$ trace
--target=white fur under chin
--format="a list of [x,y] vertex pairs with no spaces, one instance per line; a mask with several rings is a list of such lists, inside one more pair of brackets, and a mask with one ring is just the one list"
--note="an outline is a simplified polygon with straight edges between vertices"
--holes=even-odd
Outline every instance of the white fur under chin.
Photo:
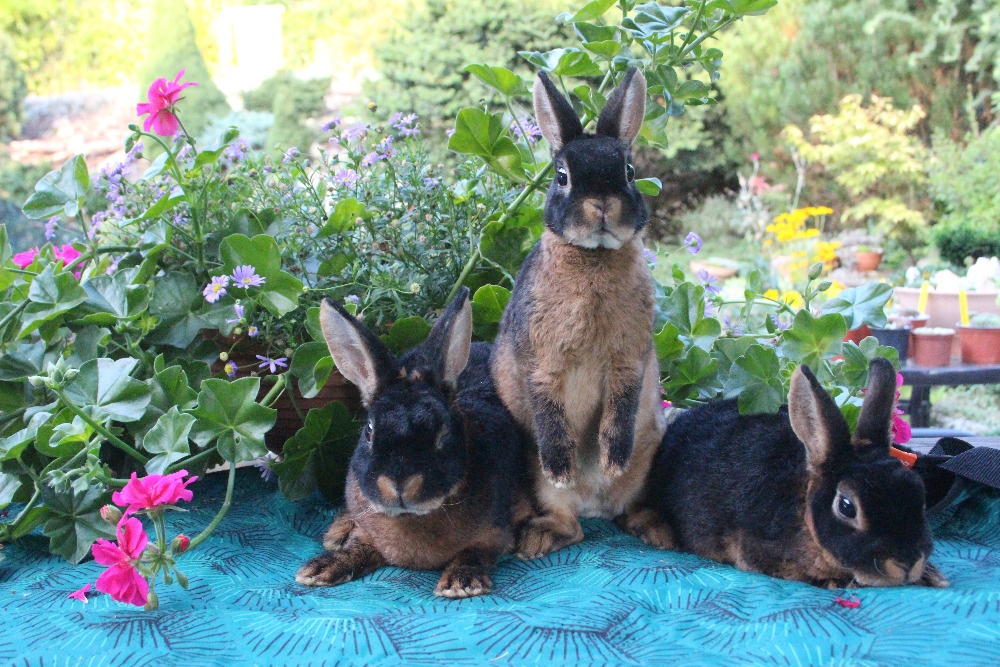
[[594,249],[603,248],[615,250],[621,248],[624,242],[612,234],[613,233],[606,231],[602,231],[593,232],[586,236],[575,238],[566,238],[572,244],[587,249]]

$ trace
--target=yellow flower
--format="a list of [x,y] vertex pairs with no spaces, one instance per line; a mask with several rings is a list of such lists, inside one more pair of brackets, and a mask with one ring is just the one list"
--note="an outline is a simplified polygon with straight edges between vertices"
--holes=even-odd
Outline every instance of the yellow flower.
[[833,281],[831,286],[825,293],[827,297],[832,299],[836,297],[845,289],[845,285],[837,281]]
[[804,306],[804,300],[800,292],[793,290],[789,290],[782,294],[781,300],[792,308],[797,310]]

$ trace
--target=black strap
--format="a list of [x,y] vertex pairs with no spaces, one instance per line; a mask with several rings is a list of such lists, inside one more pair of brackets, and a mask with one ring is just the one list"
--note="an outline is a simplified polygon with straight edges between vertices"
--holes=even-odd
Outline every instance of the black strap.
[[[1000,449],[985,447],[975,447],[960,438],[952,437],[942,437],[927,454],[918,454],[913,468],[925,480],[928,515],[933,516],[949,508],[952,504],[970,484],[977,484],[1000,490]],[[914,451],[904,447],[899,448],[908,451]]]

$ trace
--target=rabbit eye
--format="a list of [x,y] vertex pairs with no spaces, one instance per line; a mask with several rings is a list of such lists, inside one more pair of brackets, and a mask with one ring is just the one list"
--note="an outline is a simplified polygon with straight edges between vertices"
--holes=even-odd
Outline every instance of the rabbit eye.
[[634,168],[632,164],[626,164],[626,177],[628,182],[634,181],[635,177],[635,173]]
[[853,520],[857,518],[857,508],[854,502],[846,496],[841,495],[836,502],[835,506],[837,514],[848,520]]
[[566,186],[568,183],[568,173],[564,167],[558,167],[556,175],[556,179],[557,183],[561,186]]
[[364,440],[370,444],[372,440],[373,430],[373,420],[369,420],[365,426],[363,430],[363,436]]

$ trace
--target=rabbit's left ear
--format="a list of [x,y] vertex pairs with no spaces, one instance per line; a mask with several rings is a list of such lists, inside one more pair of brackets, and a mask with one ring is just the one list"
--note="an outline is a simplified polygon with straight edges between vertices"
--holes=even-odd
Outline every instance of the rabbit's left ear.
[[468,287],[463,286],[432,328],[424,345],[435,376],[448,391],[455,391],[459,376],[468,364],[471,346],[472,328],[472,313]]
[[850,432],[845,419],[834,401],[825,391],[807,366],[801,365],[793,373],[790,386],[788,407],[790,420],[793,431],[805,446],[807,466],[813,471],[818,470],[838,447],[847,447],[850,440]]
[[641,129],[644,117],[647,86],[644,75],[635,68],[629,68],[622,81],[609,98],[599,117],[597,125],[597,134],[618,138],[630,143],[635,139]]
[[864,449],[868,447],[888,448],[891,443],[890,432],[897,388],[895,371],[891,363],[883,358],[875,358],[870,362],[868,386],[858,418],[856,430],[851,442],[854,449]]
[[548,143],[553,154],[557,153],[562,146],[579,136],[583,133],[583,127],[572,106],[569,102],[559,91],[545,72],[540,71],[533,90],[534,111],[540,130]]

